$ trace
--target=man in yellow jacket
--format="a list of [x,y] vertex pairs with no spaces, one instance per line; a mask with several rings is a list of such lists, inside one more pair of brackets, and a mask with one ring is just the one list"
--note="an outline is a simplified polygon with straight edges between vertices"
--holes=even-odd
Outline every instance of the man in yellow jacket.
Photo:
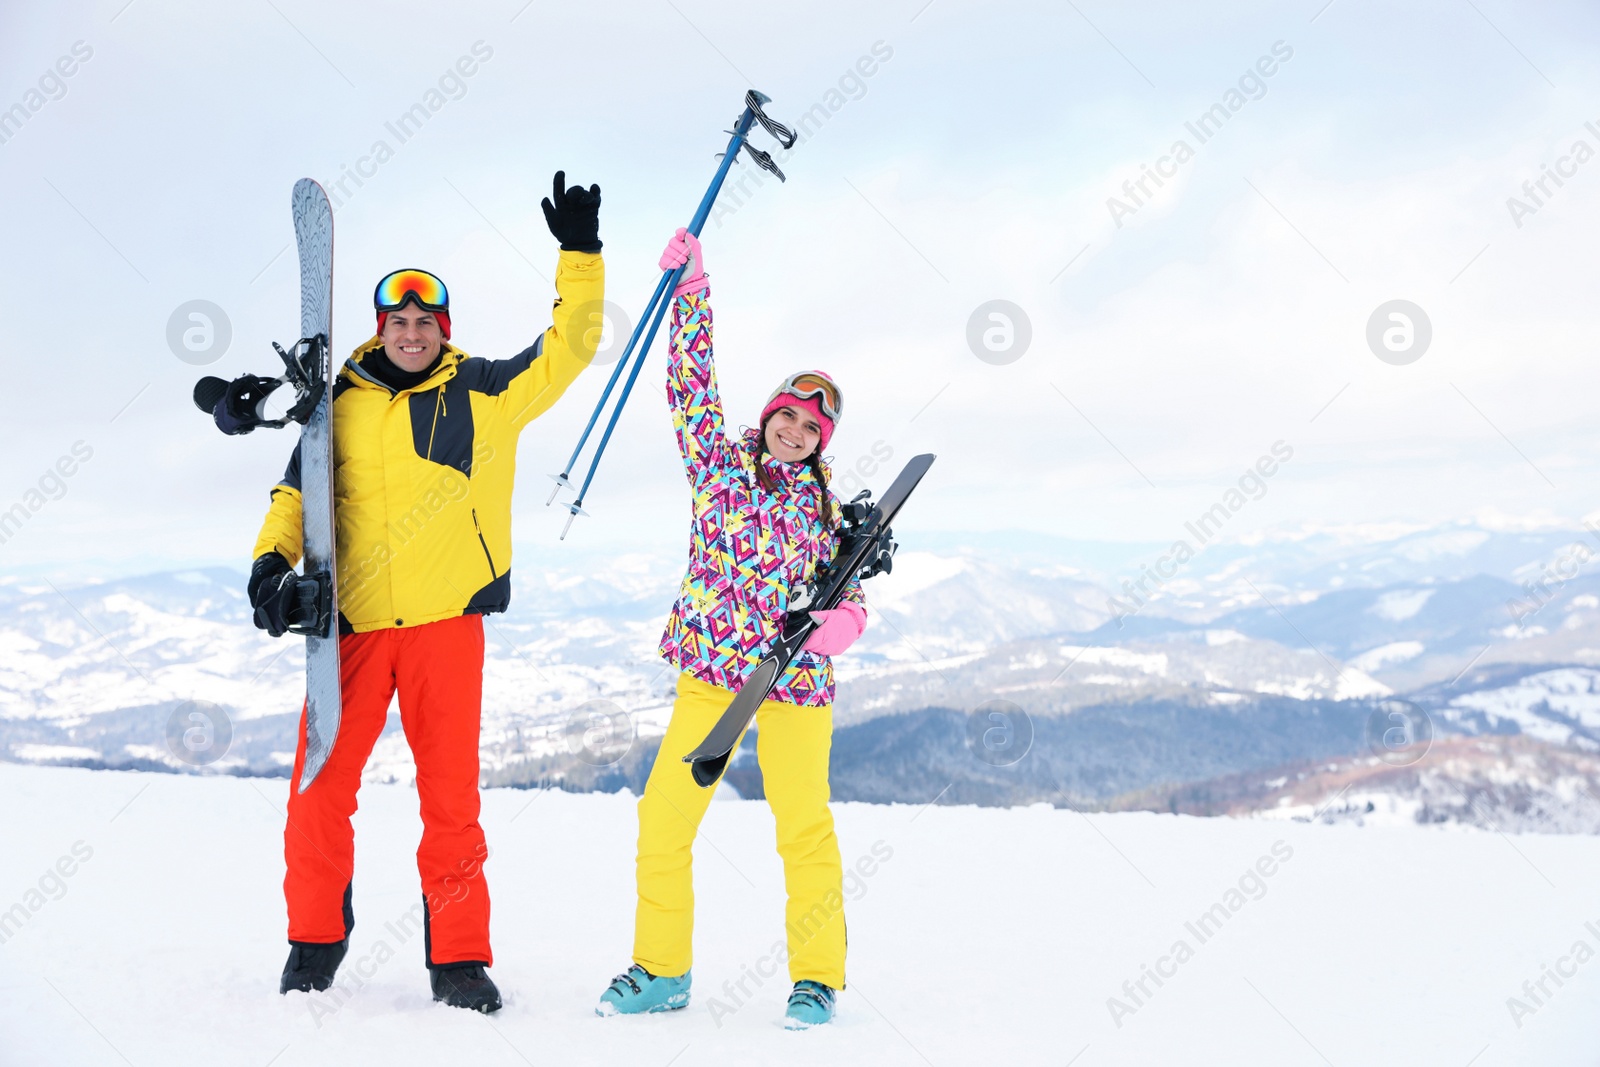
[[[437,277],[420,270],[398,270],[380,281],[375,297],[378,333],[355,350],[332,385],[333,453],[342,704],[338,738],[324,768],[305,792],[299,791],[307,741],[303,711],[284,836],[290,952],[279,990],[327,989],[345,953],[352,928],[353,813],[364,764],[383,727],[391,699],[398,693],[402,724],[414,757],[424,832],[417,856],[424,903],[418,908],[435,1000],[488,1013],[501,1007],[498,991],[484,969],[491,965],[488,892],[481,866],[489,854],[479,822],[479,734],[484,640],[481,615],[506,610],[510,598],[511,502],[518,434],[556,401],[594,357],[605,277],[598,234],[599,186],[564,188],[564,173],[556,173],[553,196],[541,205],[560,247],[552,325],[524,352],[506,361],[475,358],[452,346],[447,289]],[[281,637],[301,578],[292,569],[303,554],[299,447],[277,487],[257,542],[249,592],[257,625]]]

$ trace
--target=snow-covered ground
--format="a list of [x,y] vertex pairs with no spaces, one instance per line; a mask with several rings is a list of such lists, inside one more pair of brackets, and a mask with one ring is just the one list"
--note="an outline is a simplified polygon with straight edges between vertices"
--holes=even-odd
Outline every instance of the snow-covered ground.
[[1600,840],[1442,828],[1334,826],[1141,814],[1083,816],[1069,810],[837,805],[844,860],[871,870],[850,883],[850,980],[835,1027],[801,1034],[780,1030],[785,976],[727,984],[756,973],[781,934],[782,880],[765,803],[732,800],[713,805],[697,855],[698,924],[694,1003],[672,1016],[597,1019],[590,1009],[607,980],[627,963],[632,923],[633,802],[627,795],[491,790],[485,794],[497,977],[508,1003],[496,1017],[477,1017],[430,1003],[419,940],[391,929],[418,899],[413,857],[419,824],[410,788],[367,784],[357,818],[356,928],[340,994],[278,996],[283,958],[281,836],[285,781],[0,766],[0,994],[0,1064],[591,1064],[665,1067],[669,1064],[1077,1064],[1573,1065],[1594,1063],[1600,1035]]

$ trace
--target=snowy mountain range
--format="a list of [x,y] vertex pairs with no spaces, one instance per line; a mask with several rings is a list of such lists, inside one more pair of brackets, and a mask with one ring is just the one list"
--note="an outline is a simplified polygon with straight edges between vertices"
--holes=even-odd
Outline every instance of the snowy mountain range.
[[[840,664],[834,793],[860,799],[1000,803],[1208,809],[1178,789],[1208,783],[1215,810],[1294,810],[1317,782],[1338,789],[1316,761],[1377,759],[1366,725],[1379,701],[1403,696],[1425,712],[1441,745],[1478,737],[1474,775],[1489,764],[1547,790],[1550,766],[1580,766],[1600,748],[1600,584],[1588,565],[1600,544],[1587,529],[1499,529],[1461,524],[1430,530],[1328,529],[1282,533],[1211,547],[1131,613],[1129,587],[1155,557],[1153,546],[1086,543],[1026,534],[924,536],[866,589],[875,624]],[[40,579],[0,578],[0,759],[17,762],[284,775],[291,760],[304,663],[299,643],[272,640],[250,626],[241,572],[215,567],[68,586]],[[490,618],[482,749],[486,782],[611,789],[640,782],[670,709],[673,678],[653,651],[680,573],[675,559],[571,555],[557,567],[519,572],[510,613]],[[1029,721],[1032,751],[1016,765],[996,766],[972,748],[966,727],[1001,706]],[[394,719],[367,770],[371,780],[410,781],[412,764]],[[1421,811],[1423,785],[1382,763],[1369,786],[1410,798],[1394,810]],[[227,737],[201,753],[184,747],[197,709]],[[729,777],[747,796],[761,788],[748,758]],[[1271,770],[1260,781],[1286,780],[1276,791],[1231,778]],[[1535,774],[1530,751],[1554,753]],[[1600,830],[1600,809],[1577,820]],[[1472,763],[1453,747],[1454,768]]]

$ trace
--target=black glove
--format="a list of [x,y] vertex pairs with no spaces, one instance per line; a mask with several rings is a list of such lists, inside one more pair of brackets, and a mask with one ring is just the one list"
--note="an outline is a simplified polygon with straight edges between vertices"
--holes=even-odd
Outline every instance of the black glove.
[[278,637],[287,632],[288,624],[286,616],[287,608],[293,601],[293,585],[298,576],[285,558],[276,551],[270,551],[255,559],[246,591],[253,611],[253,621],[258,628],[265,630],[272,636]]
[[563,192],[565,177],[564,171],[558,171],[554,176],[552,197],[542,200],[542,207],[550,230],[560,243],[561,250],[597,253],[603,248],[598,236],[598,211],[601,201],[601,191],[599,185],[591,185],[587,190],[575,185]]
[[322,575],[299,576],[279,553],[272,551],[264,554],[255,561],[247,588],[255,625],[276,638],[288,632],[317,632],[319,618],[325,610]]

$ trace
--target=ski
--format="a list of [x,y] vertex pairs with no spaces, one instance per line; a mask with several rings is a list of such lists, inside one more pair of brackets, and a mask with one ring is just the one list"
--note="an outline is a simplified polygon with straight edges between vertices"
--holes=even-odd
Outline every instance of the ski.
[[298,788],[304,793],[324,766],[338,734],[342,709],[340,679],[336,555],[332,466],[334,427],[332,417],[333,350],[331,344],[333,242],[333,213],[325,190],[312,179],[300,179],[293,188],[292,203],[301,279],[301,337],[309,340],[309,391],[316,399],[300,437],[302,490],[303,574],[317,577],[320,603],[306,632],[306,757]]
[[921,453],[910,460],[877,503],[873,503],[867,490],[845,505],[838,545],[833,559],[817,573],[807,590],[790,605],[788,616],[776,642],[747,677],[730,705],[702,742],[682,760],[690,765],[696,783],[706,788],[721,778],[732,752],[772,688],[799,653],[818,624],[810,617],[813,611],[834,609],[843,599],[851,580],[889,571],[896,548],[890,524],[937,457]]

